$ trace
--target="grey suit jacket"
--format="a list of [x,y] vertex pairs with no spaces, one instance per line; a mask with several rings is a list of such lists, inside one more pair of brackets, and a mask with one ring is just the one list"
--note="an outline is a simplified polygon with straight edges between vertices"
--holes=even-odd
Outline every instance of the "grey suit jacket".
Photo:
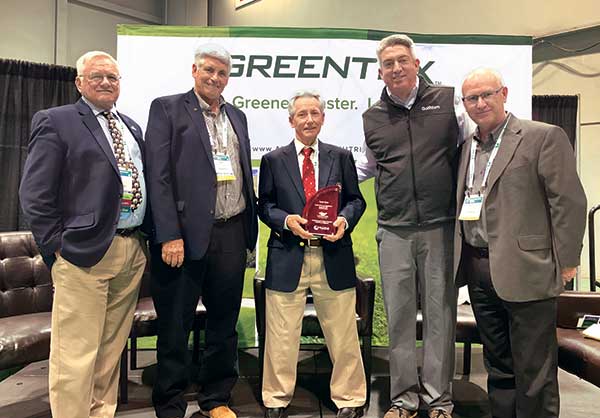
[[[563,289],[561,268],[579,266],[586,216],[586,197],[577,173],[573,150],[564,131],[559,127],[538,122],[521,120],[511,115],[497,155],[490,172],[484,207],[487,224],[491,279],[498,295],[506,301],[521,302],[545,299],[559,295]],[[454,278],[459,287],[466,283],[460,267],[463,240],[461,223],[458,219],[463,202],[472,137],[463,146],[459,165],[457,193],[457,216],[455,232],[454,261]]]

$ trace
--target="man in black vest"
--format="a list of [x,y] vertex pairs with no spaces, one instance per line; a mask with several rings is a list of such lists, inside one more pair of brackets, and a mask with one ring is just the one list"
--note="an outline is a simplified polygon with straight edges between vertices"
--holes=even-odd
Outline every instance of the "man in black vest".
[[[454,342],[456,311],[456,291],[452,277],[452,266],[457,152],[467,124],[464,110],[454,109],[461,102],[455,99],[453,87],[431,86],[418,75],[419,62],[415,54],[413,41],[405,35],[392,35],[383,39],[378,46],[379,73],[385,84],[380,100],[364,113],[365,155],[356,163],[360,182],[374,175],[378,210],[378,227],[377,237],[383,293],[389,327],[391,407],[383,418],[411,418],[416,416],[420,401],[427,405],[430,418],[452,417],[451,383],[454,372]],[[415,320],[419,301],[423,316],[423,364],[420,377],[417,372],[416,331]]]

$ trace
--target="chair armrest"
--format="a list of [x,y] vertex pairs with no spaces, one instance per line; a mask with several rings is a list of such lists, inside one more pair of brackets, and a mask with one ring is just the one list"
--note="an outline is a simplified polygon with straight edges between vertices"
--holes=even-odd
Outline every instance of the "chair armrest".
[[600,292],[588,292],[566,291],[558,296],[557,327],[562,328],[576,328],[578,319],[586,314],[600,315]]
[[265,323],[266,319],[265,314],[265,295],[264,278],[259,277],[255,275],[253,283],[254,294],[256,326],[258,335],[264,338],[265,332]]
[[368,335],[372,335],[372,325],[374,312],[375,290],[375,282],[373,278],[361,278],[357,276],[356,281],[356,314],[363,320],[365,328],[363,330],[363,334]]

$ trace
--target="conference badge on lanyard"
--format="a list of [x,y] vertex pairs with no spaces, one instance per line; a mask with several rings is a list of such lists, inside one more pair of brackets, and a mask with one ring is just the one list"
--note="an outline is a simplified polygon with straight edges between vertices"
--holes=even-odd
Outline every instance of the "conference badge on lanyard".
[[[480,219],[481,212],[483,204],[484,196],[480,193],[473,195],[470,194],[473,189],[475,166],[475,161],[477,146],[476,142],[472,140],[471,145],[469,167],[469,171],[467,181],[464,202],[459,216],[459,220],[464,221],[475,221]],[[508,123],[510,116],[509,115],[495,143],[485,168],[481,186],[481,190],[485,190],[492,165],[500,146],[504,132]]]
[[230,156],[226,154],[228,139],[228,120],[224,111],[221,111],[218,117],[221,118],[222,131],[221,138],[221,142],[220,144],[217,138],[213,138],[209,130],[209,134],[211,137],[211,144],[217,148],[213,153],[213,159],[218,183],[219,182],[236,180]]
[[236,178],[234,173],[232,164],[230,156],[220,153],[216,153],[213,157],[218,182],[235,180]]
[[120,220],[125,220],[131,215],[132,211],[131,207],[133,198],[133,185],[132,170],[123,168],[119,168],[123,188],[123,192],[121,200]]
[[483,201],[483,196],[478,194],[473,196],[466,195],[463,203],[461,211],[459,216],[459,220],[466,221],[474,221],[479,220],[481,212]]

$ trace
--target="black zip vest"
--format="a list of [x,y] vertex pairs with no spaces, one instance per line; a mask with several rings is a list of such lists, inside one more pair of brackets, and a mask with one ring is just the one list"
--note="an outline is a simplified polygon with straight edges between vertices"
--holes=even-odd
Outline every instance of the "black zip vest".
[[416,100],[410,110],[393,102],[384,87],[380,100],[363,113],[363,122],[366,145],[372,152],[377,162],[377,169],[375,177],[375,188],[378,211],[378,223],[383,226],[401,227],[410,226],[421,226],[450,221],[455,218],[455,206],[456,174],[458,154],[458,126],[454,106],[454,91],[453,87],[431,86],[420,77]]

